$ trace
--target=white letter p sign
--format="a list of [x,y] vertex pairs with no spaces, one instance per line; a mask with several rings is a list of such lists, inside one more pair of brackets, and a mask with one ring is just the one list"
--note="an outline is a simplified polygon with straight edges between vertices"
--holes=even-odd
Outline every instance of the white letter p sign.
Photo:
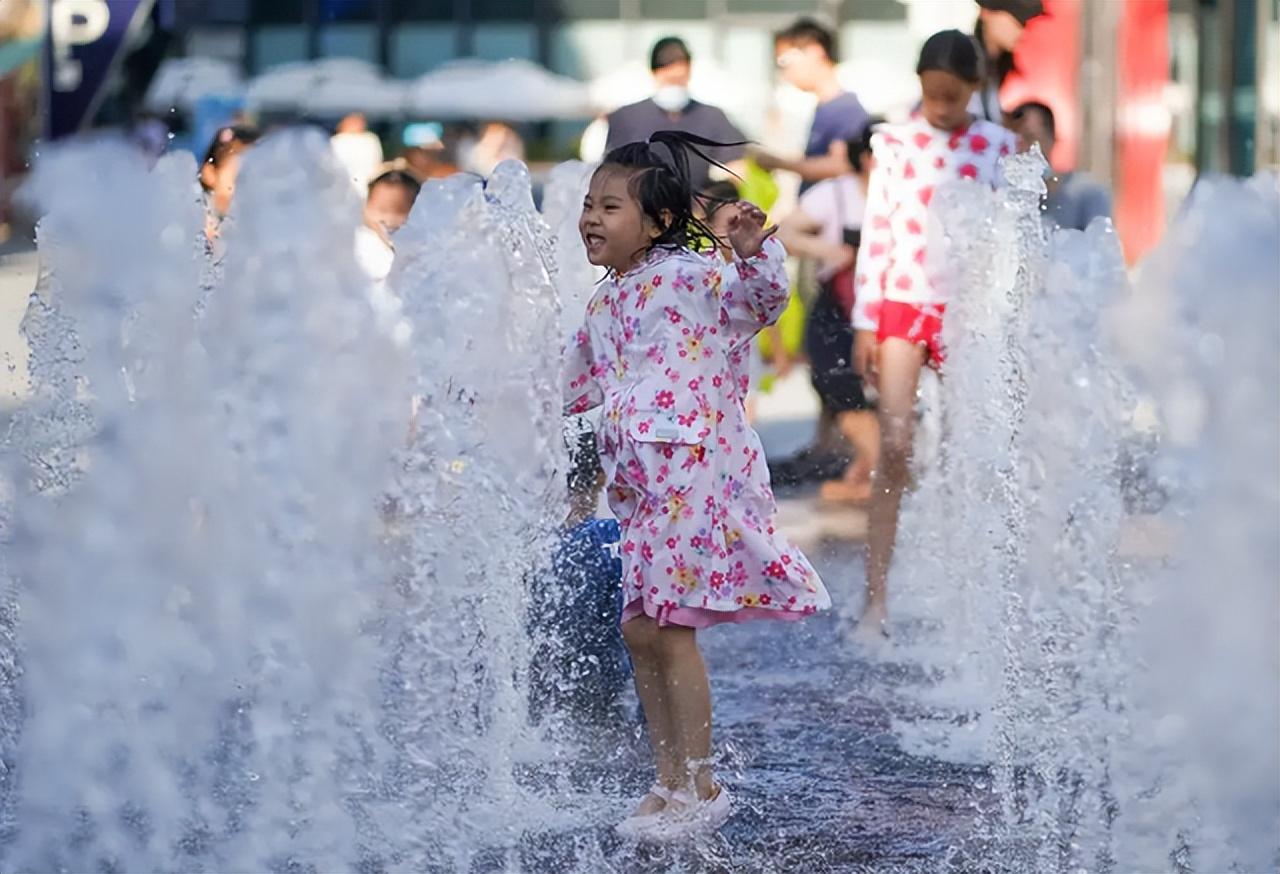
[[110,20],[110,9],[106,0],[52,0],[49,11],[53,49],[54,89],[61,91],[75,91],[80,85],[83,71],[80,62],[71,56],[73,46],[93,43],[105,34]]

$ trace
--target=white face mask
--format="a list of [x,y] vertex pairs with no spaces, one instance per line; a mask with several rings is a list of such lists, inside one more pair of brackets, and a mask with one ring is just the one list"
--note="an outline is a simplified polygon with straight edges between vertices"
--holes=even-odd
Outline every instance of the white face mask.
[[688,91],[684,86],[673,85],[658,87],[652,98],[655,104],[665,112],[673,113],[682,111],[690,102]]

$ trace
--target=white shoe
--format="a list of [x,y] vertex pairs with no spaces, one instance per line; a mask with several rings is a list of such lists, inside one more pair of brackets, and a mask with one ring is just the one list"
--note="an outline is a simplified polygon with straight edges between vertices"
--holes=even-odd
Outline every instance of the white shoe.
[[685,790],[674,792],[658,823],[646,832],[653,839],[665,842],[673,842],[715,832],[727,822],[732,812],[732,799],[726,787],[720,786],[717,794],[710,799],[702,800]]
[[656,783],[648,789],[647,794],[656,796],[664,802],[664,806],[653,813],[649,814],[629,816],[615,826],[615,831],[619,836],[631,840],[643,840],[649,838],[652,831],[660,825],[672,801],[673,792],[660,784]]

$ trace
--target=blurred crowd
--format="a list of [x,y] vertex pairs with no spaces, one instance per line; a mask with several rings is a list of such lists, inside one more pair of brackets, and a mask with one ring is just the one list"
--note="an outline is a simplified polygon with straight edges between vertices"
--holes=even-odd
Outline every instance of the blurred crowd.
[[[770,392],[781,378],[806,377],[820,411],[810,445],[790,457],[768,459],[774,487],[815,484],[823,501],[867,506],[884,445],[875,389],[855,366],[854,293],[858,263],[875,254],[863,234],[876,159],[875,132],[889,120],[870,115],[859,95],[845,88],[837,74],[839,53],[835,32],[815,19],[801,18],[773,36],[778,77],[815,100],[804,149],[794,155],[753,145],[722,109],[691,98],[689,89],[696,58],[678,34],[659,39],[651,48],[652,95],[595,120],[581,136],[581,157],[590,165],[621,144],[646,140],[657,131],[678,130],[707,140],[706,159],[690,169],[701,195],[699,220],[719,234],[717,207],[743,199],[767,211],[792,259],[790,304],[780,320],[759,337],[751,361],[753,397]],[[417,125],[393,155],[361,113],[341,117],[331,132],[332,154],[363,202],[363,220],[352,242],[356,261],[368,276],[371,302],[396,343],[407,343],[410,330],[385,282],[394,262],[396,232],[407,222],[423,184],[464,171],[486,177],[504,159],[525,160],[527,151],[515,127],[499,122],[468,125]],[[563,588],[583,600],[559,604],[546,618],[545,636],[561,634],[580,613],[615,616],[621,609],[616,585],[618,525],[597,517],[602,479],[589,438],[574,448],[569,483],[572,511],[555,565],[557,575],[585,575],[582,584]],[[1013,70],[1014,53],[1027,23],[1042,12],[1040,0],[977,0],[979,12],[971,34],[982,71],[966,116],[1008,128],[1021,148],[1053,153],[1056,135],[1054,111],[1042,101],[1001,106],[1000,85]],[[241,159],[264,133],[247,118],[219,128],[204,150],[198,177],[205,196],[205,231],[211,256],[220,257],[224,223],[232,213]],[[1110,212],[1109,192],[1084,174],[1064,169],[1046,180],[1045,225],[1079,229]],[[613,621],[599,624],[601,636],[584,645],[595,658],[577,685],[602,690],[590,700],[614,701],[629,669]],[[136,130],[139,147],[155,155],[167,147],[167,137],[145,122]],[[798,193],[794,198],[779,197],[789,180]],[[555,689],[556,678],[546,677],[544,686]]]
[[[723,145],[706,148],[708,158],[693,168],[694,181],[713,203],[744,199],[769,211],[794,261],[792,302],[781,322],[762,336],[753,362],[754,390],[766,393],[777,380],[805,366],[821,411],[811,445],[792,457],[770,461],[776,486],[819,481],[823,499],[838,502],[866,503],[878,446],[874,391],[864,391],[852,368],[853,278],[861,247],[863,219],[875,159],[870,135],[883,120],[869,115],[858,95],[843,87],[837,73],[839,55],[835,32],[818,21],[804,17],[774,35],[774,51],[779,77],[816,100],[804,152],[780,155],[751,144],[722,109],[694,100],[688,92],[696,58],[679,35],[659,39],[650,50],[653,94],[597,120],[583,133],[582,158],[592,164],[617,145],[644,140],[658,130],[680,130]],[[486,175],[504,159],[525,159],[525,147],[515,129],[503,123],[441,127],[418,125],[410,142],[388,160],[381,139],[358,112],[342,118],[332,132],[332,150],[365,202],[364,223],[355,242],[357,258],[374,283],[375,297],[393,320],[395,306],[382,285],[394,258],[394,234],[406,220],[422,183],[462,171]],[[1006,107],[999,103],[1000,84],[1014,69],[1014,53],[1027,22],[1043,12],[1040,0],[980,0],[972,37],[986,66],[968,110],[971,116],[1004,125],[1016,134],[1021,147],[1052,153],[1056,134],[1053,110],[1041,101]],[[240,156],[259,136],[248,123],[221,128],[206,152],[200,175],[207,202],[209,239],[216,248],[220,224],[230,208]],[[1043,216],[1049,225],[1080,229],[1111,211],[1108,192],[1084,174],[1066,170],[1049,178]],[[798,182],[798,198],[779,199],[780,184],[789,176]]]

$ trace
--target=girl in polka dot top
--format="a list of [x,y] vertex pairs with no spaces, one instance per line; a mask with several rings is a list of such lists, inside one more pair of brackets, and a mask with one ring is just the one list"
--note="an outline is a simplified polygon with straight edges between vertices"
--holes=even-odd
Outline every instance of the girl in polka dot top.
[[945,358],[940,335],[946,306],[949,266],[939,229],[929,207],[937,187],[964,179],[995,187],[1001,184],[1000,161],[1017,150],[1013,133],[970,114],[968,105],[982,78],[979,55],[972,38],[954,29],[934,34],[923,47],[917,69],[923,91],[920,108],[907,123],[881,126],[872,139],[876,165],[871,179],[855,280],[855,368],[878,390],[883,448],[874,484],[868,531],[867,602],[859,630],[865,635],[886,635],[886,580],[893,549],[902,492],[908,481],[916,388],[923,366],[940,367]]

